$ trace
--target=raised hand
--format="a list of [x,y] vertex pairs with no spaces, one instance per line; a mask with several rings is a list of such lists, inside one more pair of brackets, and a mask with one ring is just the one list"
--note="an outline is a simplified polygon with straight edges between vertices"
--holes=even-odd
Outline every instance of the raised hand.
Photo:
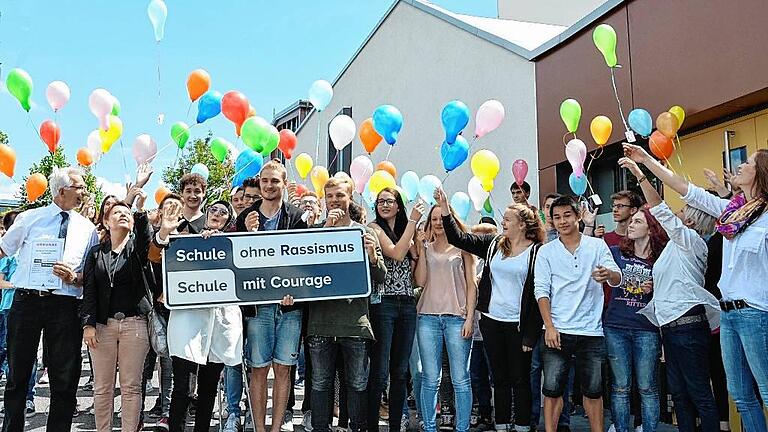
[[449,203],[448,205],[447,197],[442,187],[439,187],[435,189],[433,196],[436,202],[440,207],[443,215],[447,215],[450,214]]
[[634,175],[639,178],[643,176],[643,174],[639,167],[635,161],[628,157],[623,157],[618,160],[619,167],[620,166],[627,169]]
[[153,173],[153,168],[149,163],[145,163],[138,166],[136,176],[136,181],[135,186],[142,188],[147,184],[150,178]]
[[409,219],[417,223],[422,217],[425,211],[425,205],[423,201],[419,200],[414,206],[411,211],[411,214]]
[[641,147],[633,144],[623,143],[623,149],[625,157],[629,158],[635,162],[643,164],[652,157]]
[[258,231],[260,222],[259,219],[259,215],[258,211],[251,211],[246,217],[245,222],[246,230],[250,232],[253,231]]
[[182,221],[181,217],[182,215],[182,207],[180,203],[174,200],[166,201],[161,213],[161,221],[159,235],[161,239],[166,239],[173,232],[177,230]]

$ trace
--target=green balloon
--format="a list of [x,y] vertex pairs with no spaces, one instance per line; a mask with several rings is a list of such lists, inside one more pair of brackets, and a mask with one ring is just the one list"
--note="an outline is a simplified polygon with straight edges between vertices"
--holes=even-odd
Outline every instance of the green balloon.
[[276,128],[270,124],[269,129],[269,136],[267,141],[264,147],[261,152],[262,156],[267,157],[278,147],[280,135]]
[[6,81],[6,86],[9,92],[18,100],[25,111],[29,112],[31,108],[30,99],[33,87],[32,79],[26,71],[17,68],[11,70],[8,75]]
[[229,149],[229,144],[226,140],[217,137],[213,139],[210,143],[210,148],[213,155],[219,162],[223,162],[227,157]]
[[270,124],[260,117],[256,116],[246,119],[241,128],[241,137],[246,145],[254,151],[260,153],[262,152],[267,145],[270,138]]
[[483,207],[484,211],[489,213],[493,213],[493,209],[492,205],[490,201],[490,197],[485,200]]
[[593,32],[593,40],[595,45],[603,55],[606,63],[611,68],[616,67],[617,63],[616,49],[617,41],[617,36],[613,27],[607,24],[600,24]]
[[114,102],[113,107],[110,115],[119,116],[121,111],[121,107],[119,102],[116,97],[115,99],[114,97]]
[[186,123],[182,122],[177,122],[172,125],[171,130],[171,136],[172,140],[176,143],[179,149],[183,149],[190,137],[189,127]]
[[574,99],[566,99],[561,103],[560,110],[560,115],[567,128],[570,133],[575,133],[578,128],[581,115],[581,108],[579,103]]

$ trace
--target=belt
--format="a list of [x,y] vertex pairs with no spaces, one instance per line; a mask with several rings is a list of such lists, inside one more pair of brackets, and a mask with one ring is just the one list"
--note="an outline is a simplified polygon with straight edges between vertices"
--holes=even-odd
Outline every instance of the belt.
[[661,326],[662,329],[669,329],[684,325],[702,322],[708,322],[706,315],[701,314],[703,315],[684,316],[677,319],[667,324]]
[[127,318],[138,316],[138,314],[134,313],[124,314],[126,313],[121,312],[117,312],[112,316],[108,318],[114,319],[119,321],[123,320]]
[[26,289],[24,288],[17,288],[15,292],[22,296],[28,296],[45,297],[52,296],[54,292],[47,290]]
[[722,311],[727,312],[732,310],[741,309],[745,308],[750,307],[745,300],[738,300],[726,301],[720,300],[719,303]]

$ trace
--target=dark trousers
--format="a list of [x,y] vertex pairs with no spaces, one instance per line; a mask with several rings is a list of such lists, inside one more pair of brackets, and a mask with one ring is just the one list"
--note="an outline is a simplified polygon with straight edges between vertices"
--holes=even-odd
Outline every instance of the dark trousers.
[[327,337],[314,335],[308,337],[308,343],[313,372],[312,381],[312,427],[317,432],[330,432],[332,405],[332,394],[334,386],[336,359],[338,355],[343,356],[345,371],[343,384],[347,389],[347,399],[350,422],[350,428],[353,432],[365,430],[367,401],[366,394],[369,368],[368,367],[369,341],[363,338],[351,337]]
[[184,432],[187,412],[190,400],[189,391],[191,377],[197,373],[197,407],[195,413],[194,432],[208,432],[217,391],[217,386],[224,367],[222,363],[209,363],[201,365],[173,356],[172,360],[173,378],[173,386],[170,409],[169,426],[170,432]]
[[28,385],[33,367],[37,359],[37,350],[42,331],[46,336],[44,343],[47,347],[49,359],[48,372],[50,380],[51,400],[46,430],[50,432],[67,431],[71,429],[72,417],[76,404],[76,394],[81,368],[81,355],[82,331],[78,314],[79,300],[73,297],[54,295],[43,297],[17,290],[8,318],[8,331],[7,336],[9,373],[4,395],[5,411],[3,432],[20,432],[24,430],[26,397]]
[[484,346],[484,340],[473,340],[472,352],[470,360],[470,372],[473,396],[478,406],[479,416],[484,419],[491,419],[492,407],[491,399],[492,395],[490,379],[492,379],[489,368],[489,361]]
[[[311,404],[312,388],[312,366],[311,355],[309,349],[308,337],[304,334],[303,339],[305,362],[305,368],[304,372],[305,376],[304,381],[304,385],[305,393],[301,408],[302,414],[312,410]],[[306,316],[309,314],[303,314]]]
[[729,422],[729,397],[727,387],[726,376],[722,356],[720,340],[720,333],[710,335],[709,364],[714,395],[720,422]]

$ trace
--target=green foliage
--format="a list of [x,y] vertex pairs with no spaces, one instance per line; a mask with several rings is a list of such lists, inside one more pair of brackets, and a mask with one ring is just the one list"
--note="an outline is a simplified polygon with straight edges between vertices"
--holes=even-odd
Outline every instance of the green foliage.
[[7,134],[2,131],[0,131],[0,144],[3,144],[8,145],[9,143],[9,139],[7,135]]
[[189,173],[195,164],[201,163],[207,166],[209,170],[206,205],[220,199],[229,199],[230,183],[234,173],[233,164],[228,160],[219,163],[211,152],[209,146],[212,137],[210,133],[204,138],[199,138],[187,143],[175,166],[166,167],[163,171],[162,178],[170,190],[180,194],[180,180],[183,175]]

